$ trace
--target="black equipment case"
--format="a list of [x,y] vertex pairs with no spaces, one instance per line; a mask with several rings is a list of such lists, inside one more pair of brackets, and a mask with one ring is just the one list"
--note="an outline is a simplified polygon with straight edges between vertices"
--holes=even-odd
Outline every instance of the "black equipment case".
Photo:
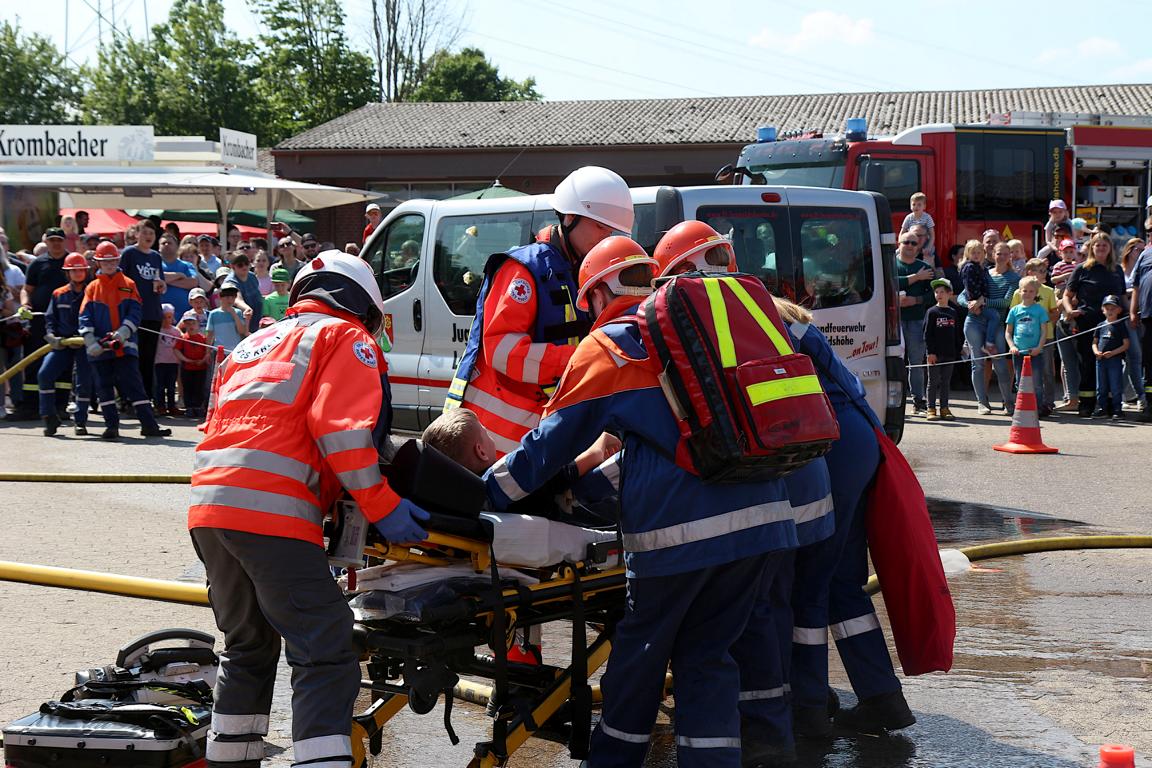
[[109,766],[117,768],[203,768],[205,743],[211,719],[211,708],[201,705],[190,705],[182,708],[99,699],[87,699],[69,703],[48,702],[36,713],[14,721],[3,729],[5,768],[83,768]]

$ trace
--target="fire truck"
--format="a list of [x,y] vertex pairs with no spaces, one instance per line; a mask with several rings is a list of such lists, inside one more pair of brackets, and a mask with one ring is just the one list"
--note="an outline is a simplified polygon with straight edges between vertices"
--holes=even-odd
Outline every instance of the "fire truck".
[[722,169],[716,179],[748,184],[820,186],[879,192],[889,199],[895,232],[900,230],[912,194],[920,190],[928,196],[928,211],[935,220],[936,251],[945,267],[950,265],[949,251],[990,228],[999,231],[1005,239],[1020,239],[1035,252],[1045,244],[1043,228],[1050,200],[1064,199],[1073,217],[1081,217],[1090,225],[1107,222],[1118,245],[1141,232],[1144,202],[1149,197],[1152,165],[1152,116],[1141,117],[1080,113],[1008,112],[976,125],[930,124],[912,127],[890,137],[868,137],[865,118],[849,118],[844,135],[828,136],[813,131],[780,137],[772,126],[758,128],[757,142],[743,147],[737,166]]

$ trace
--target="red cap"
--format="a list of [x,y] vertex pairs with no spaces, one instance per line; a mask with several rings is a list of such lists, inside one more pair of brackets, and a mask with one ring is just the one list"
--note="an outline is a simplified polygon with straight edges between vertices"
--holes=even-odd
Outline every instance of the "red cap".
[[1060,242],[1059,247],[1062,251],[1064,248],[1075,247],[1075,242],[1070,239],[1065,239]]

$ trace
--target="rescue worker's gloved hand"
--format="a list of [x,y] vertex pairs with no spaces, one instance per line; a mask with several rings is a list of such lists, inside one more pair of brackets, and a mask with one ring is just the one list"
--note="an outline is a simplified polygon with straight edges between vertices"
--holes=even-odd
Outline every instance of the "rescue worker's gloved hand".
[[130,339],[132,332],[128,326],[123,325],[115,331],[115,335],[119,337],[122,343],[126,342]]
[[407,499],[401,499],[400,503],[390,514],[373,524],[376,529],[388,542],[415,542],[422,541],[427,538],[428,534],[417,522],[430,520],[430,513]]
[[105,350],[102,344],[93,339],[86,339],[85,347],[88,357],[93,358],[98,358]]
[[58,350],[63,349],[63,346],[61,338],[53,334],[47,333],[44,337],[45,340],[53,350]]

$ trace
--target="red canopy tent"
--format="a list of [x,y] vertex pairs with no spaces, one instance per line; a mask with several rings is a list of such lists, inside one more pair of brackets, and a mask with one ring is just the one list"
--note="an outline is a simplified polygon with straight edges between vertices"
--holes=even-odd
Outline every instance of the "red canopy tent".
[[[122,242],[125,230],[130,226],[137,223],[139,219],[128,214],[124,210],[96,208],[62,208],[59,213],[63,216],[74,216],[78,210],[86,210],[89,215],[89,222],[85,233],[106,236]],[[176,224],[179,228],[181,235],[195,235],[204,234],[217,235],[218,225],[213,222],[192,222],[176,220]],[[237,225],[244,237],[266,237],[264,228],[244,225]],[[170,222],[165,220],[161,223],[165,225]]]

